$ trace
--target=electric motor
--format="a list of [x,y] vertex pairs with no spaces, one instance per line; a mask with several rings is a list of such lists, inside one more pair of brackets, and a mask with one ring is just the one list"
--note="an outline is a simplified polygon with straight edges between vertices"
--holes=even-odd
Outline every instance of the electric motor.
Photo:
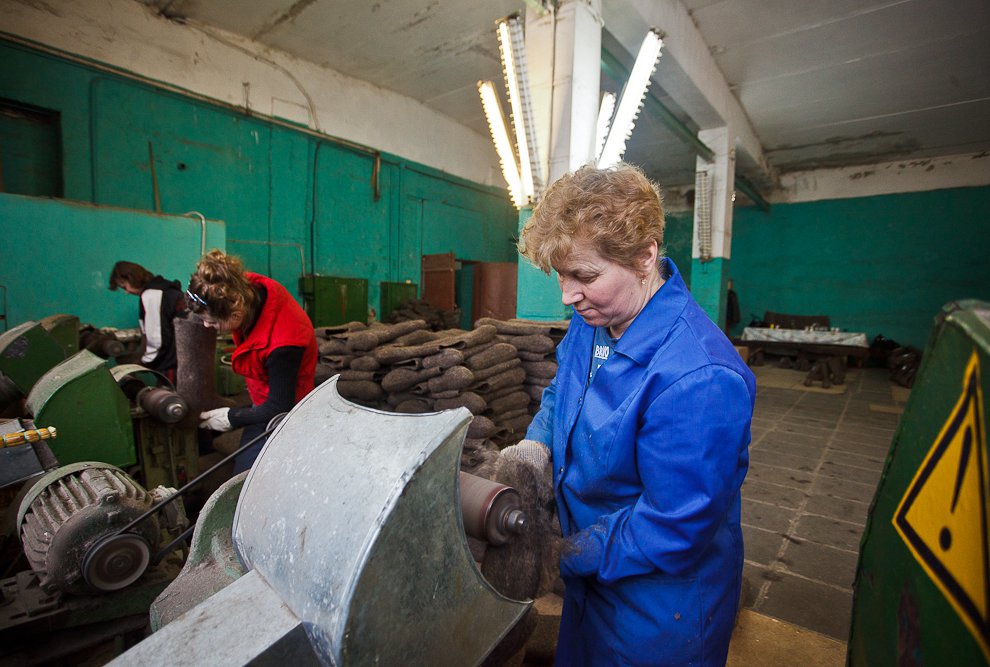
[[39,576],[41,589],[48,593],[65,592],[80,594],[115,591],[130,585],[144,573],[162,540],[158,517],[153,514],[125,533],[116,534],[124,527],[149,510],[154,503],[170,491],[161,487],[153,492],[147,491],[122,470],[104,463],[84,462],[61,467],[47,474],[32,487],[20,505],[17,524],[24,551],[32,569]]

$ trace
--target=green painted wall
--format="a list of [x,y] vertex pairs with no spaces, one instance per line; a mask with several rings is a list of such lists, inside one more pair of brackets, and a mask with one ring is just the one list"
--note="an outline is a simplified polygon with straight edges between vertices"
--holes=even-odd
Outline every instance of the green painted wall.
[[693,227],[693,212],[666,213],[665,220],[664,254],[673,260],[687,285],[691,286]]
[[[555,270],[548,275],[527,260],[520,257],[517,272],[517,302],[516,309],[518,318],[546,321],[555,321],[569,318],[573,312],[571,307],[563,305],[561,288]],[[532,208],[527,207],[520,210],[518,220],[519,235],[532,215]]]
[[730,261],[723,258],[713,258],[709,261],[703,263],[700,259],[694,258],[691,263],[690,286],[693,297],[704,310],[711,320],[716,323],[724,330],[726,321],[727,289],[728,278],[730,269]]
[[[226,250],[244,258],[248,267],[279,280],[298,296],[298,278],[306,272],[369,280],[369,307],[378,310],[380,281],[420,281],[420,254],[454,251],[458,258],[476,261],[514,261],[515,211],[503,189],[479,185],[395,156],[248,115],[240,110],[167,91],[148,83],[83,65],[0,40],[0,98],[57,112],[60,118],[64,197],[70,199],[152,212],[158,200],[161,212],[181,215],[192,210],[227,224]],[[55,269],[54,282],[71,277]]]
[[59,140],[59,114],[40,113],[29,107],[0,100],[0,173],[0,191],[14,192],[37,196],[61,196],[61,152]]
[[[517,316],[525,319],[556,320],[569,318],[573,311],[569,308],[565,308],[561,302],[561,294],[556,275],[547,276],[527,261],[521,260],[519,264],[518,279]],[[692,266],[693,212],[666,213],[663,254],[672,259],[677,266],[686,284],[690,285]],[[519,228],[520,232],[532,213],[531,209],[523,209],[519,215]]]
[[[134,261],[167,278],[187,283],[200,255],[202,226],[198,219],[113,208],[63,200],[0,194],[0,231],[4,246],[0,283],[5,288],[6,328],[57,313],[76,314],[83,323],[124,328],[137,326],[139,300],[121,290],[109,291],[109,277],[114,264],[121,260]],[[223,247],[226,238],[223,223],[207,220],[206,247]]]
[[743,325],[768,310],[797,314],[828,314],[834,327],[866,332],[870,340],[879,333],[902,344],[924,347],[934,318],[944,303],[964,298],[990,299],[990,187],[964,188],[792,204],[774,204],[768,214],[753,208],[741,208],[734,211],[731,274],[739,298]]

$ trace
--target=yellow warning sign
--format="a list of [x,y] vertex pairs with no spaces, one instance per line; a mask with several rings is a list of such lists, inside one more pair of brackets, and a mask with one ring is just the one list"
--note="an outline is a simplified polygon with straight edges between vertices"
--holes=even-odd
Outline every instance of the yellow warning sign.
[[990,543],[988,539],[988,502],[990,498],[987,458],[987,447],[978,356],[974,350],[967,365],[960,397],[913,479],[894,514],[893,524],[915,558],[950,602],[990,660]]

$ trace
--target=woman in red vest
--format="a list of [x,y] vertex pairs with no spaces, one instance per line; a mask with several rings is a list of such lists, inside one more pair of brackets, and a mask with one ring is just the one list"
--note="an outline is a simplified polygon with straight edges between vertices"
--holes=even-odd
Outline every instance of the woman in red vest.
[[[222,432],[243,426],[242,445],[262,433],[272,418],[289,410],[314,388],[317,347],[313,325],[301,307],[281,284],[265,276],[245,271],[241,259],[213,249],[201,258],[186,290],[187,306],[204,320],[205,326],[231,333],[236,346],[232,358],[232,370],[245,377],[252,405],[248,407],[215,409],[202,413],[200,427]],[[249,469],[260,452],[262,441],[235,456],[234,474]]]

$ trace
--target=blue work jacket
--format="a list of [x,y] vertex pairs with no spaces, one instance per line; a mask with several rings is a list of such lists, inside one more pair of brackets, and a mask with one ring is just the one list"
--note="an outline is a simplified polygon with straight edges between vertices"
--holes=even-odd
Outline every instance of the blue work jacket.
[[674,263],[666,258],[666,281],[625,332],[588,385],[595,330],[575,315],[557,351],[558,375],[544,393],[543,404],[526,437],[551,445],[555,494],[564,543],[560,566],[566,589],[556,665],[640,665],[702,666],[724,665],[739,597],[743,554],[740,520],[740,489],[748,467],[748,448],[755,395],[755,378],[726,337],[691,297]]

